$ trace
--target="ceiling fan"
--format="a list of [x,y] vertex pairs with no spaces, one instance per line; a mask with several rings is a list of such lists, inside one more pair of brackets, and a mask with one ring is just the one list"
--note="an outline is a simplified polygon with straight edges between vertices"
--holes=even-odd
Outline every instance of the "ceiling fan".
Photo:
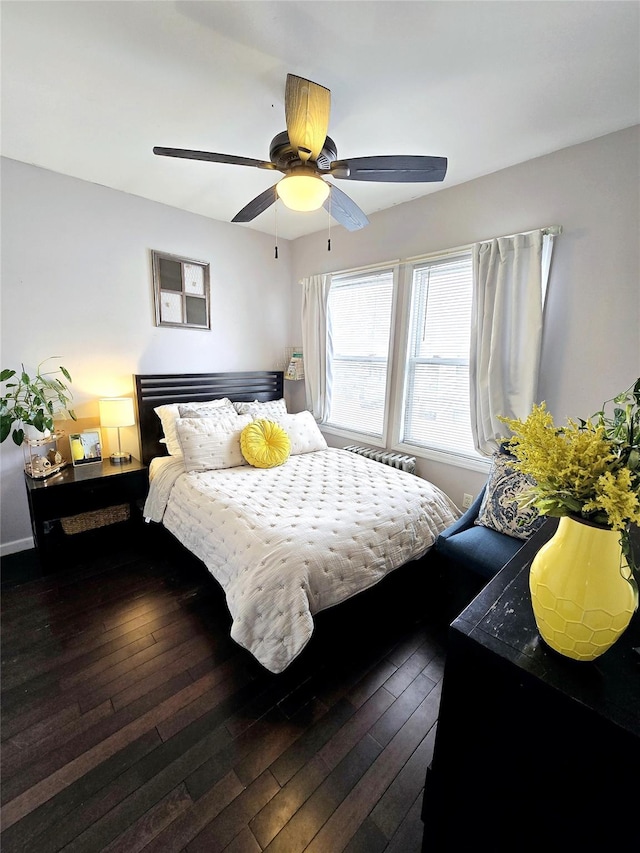
[[341,180],[402,183],[438,182],[445,179],[448,158],[417,155],[409,156],[395,155],[373,156],[337,160],[337,146],[327,134],[330,112],[331,93],[326,87],[289,73],[286,78],[285,101],[286,130],[276,135],[271,142],[268,161],[211,152],[161,147],[152,148],[155,155],[248,166],[281,172],[286,176],[252,200],[233,218],[233,222],[249,222],[266,210],[280,197],[287,207],[301,211],[316,210],[323,207],[350,232],[365,227],[369,221],[358,205],[335,185],[326,181],[325,177]]

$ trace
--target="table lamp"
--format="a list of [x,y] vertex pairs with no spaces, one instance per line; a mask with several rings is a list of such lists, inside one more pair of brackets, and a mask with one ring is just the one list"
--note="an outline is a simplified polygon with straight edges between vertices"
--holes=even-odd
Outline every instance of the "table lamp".
[[133,401],[131,398],[108,398],[99,400],[100,423],[102,427],[109,428],[117,428],[118,432],[118,450],[113,452],[110,456],[110,460],[112,464],[123,464],[131,461],[131,454],[121,450],[120,435],[120,427],[135,425],[135,419]]

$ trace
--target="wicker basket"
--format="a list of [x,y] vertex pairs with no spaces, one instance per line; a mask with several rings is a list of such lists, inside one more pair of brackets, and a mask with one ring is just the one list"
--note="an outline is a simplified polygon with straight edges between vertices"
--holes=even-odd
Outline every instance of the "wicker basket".
[[130,508],[129,504],[123,504],[60,519],[63,532],[71,535],[94,529],[104,526],[128,520],[130,516]]

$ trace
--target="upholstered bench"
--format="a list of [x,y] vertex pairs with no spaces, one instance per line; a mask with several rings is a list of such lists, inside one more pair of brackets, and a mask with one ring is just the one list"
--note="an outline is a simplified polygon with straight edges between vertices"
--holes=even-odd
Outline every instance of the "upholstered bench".
[[455,522],[438,536],[435,545],[435,553],[446,563],[461,567],[486,580],[491,579],[517,552],[545,520],[533,509],[520,509],[517,498],[532,484],[530,480],[511,466],[512,455],[500,450],[493,457],[488,480],[468,510]]
[[438,555],[447,561],[469,570],[489,580],[510,560],[525,543],[524,541],[484,526],[475,524],[486,489],[486,484],[471,506],[457,521],[438,536],[435,545],[435,549]]

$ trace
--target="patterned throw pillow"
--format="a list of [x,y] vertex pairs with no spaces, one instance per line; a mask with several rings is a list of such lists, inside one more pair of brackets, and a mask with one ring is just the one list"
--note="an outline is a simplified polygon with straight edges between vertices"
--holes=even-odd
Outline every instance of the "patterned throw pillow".
[[529,477],[513,467],[512,463],[513,457],[503,452],[497,452],[493,458],[485,492],[475,524],[487,527],[516,538],[526,540],[542,525],[545,519],[539,515],[538,511],[535,507],[520,508],[518,501],[522,494],[530,489],[534,481]]
[[290,456],[290,440],[285,430],[277,423],[264,419],[255,420],[243,429],[240,436],[240,446],[243,457],[251,465],[258,468],[271,468],[284,464]]
[[243,428],[251,422],[250,416],[238,416],[235,412],[225,418],[221,416],[214,418],[177,418],[176,429],[182,451],[186,471],[204,471],[238,467],[245,464],[240,448],[240,435]]
[[235,410],[231,402],[228,398],[204,402],[189,402],[182,404],[174,403],[166,404],[153,409],[161,421],[164,438],[159,441],[166,444],[168,453],[173,456],[182,456],[182,450],[176,429],[176,420],[183,415],[181,410],[185,409],[198,410],[198,414],[189,416],[202,417],[201,406],[213,407],[227,414],[234,414]]

